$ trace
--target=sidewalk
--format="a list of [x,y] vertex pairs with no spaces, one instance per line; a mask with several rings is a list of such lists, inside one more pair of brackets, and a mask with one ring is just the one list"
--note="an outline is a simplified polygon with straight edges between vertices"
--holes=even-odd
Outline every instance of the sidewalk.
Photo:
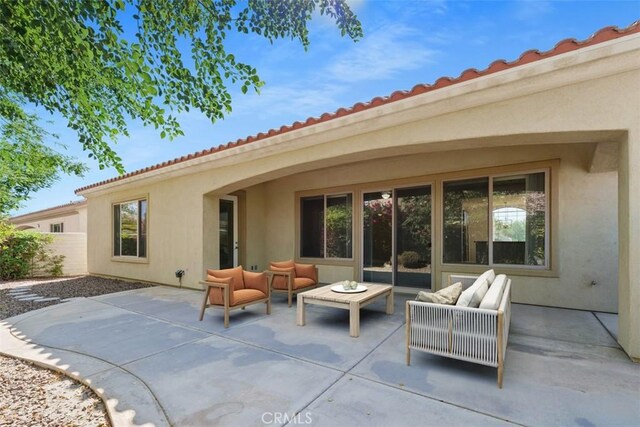
[[0,321],[0,352],[58,369],[94,388],[105,400],[114,425],[196,426],[215,425],[417,425],[624,425],[635,425],[640,416],[640,367],[630,362],[610,334],[615,332],[615,316],[589,312],[514,305],[503,390],[497,389],[494,369],[413,352],[412,367],[404,364],[404,299],[397,295],[395,315],[384,314],[384,300],[362,310],[360,338],[349,338],[348,311],[315,306],[307,307],[307,327],[295,326],[295,307],[288,308],[285,301],[274,296],[273,315],[265,316],[262,305],[231,313],[230,329],[223,329],[221,311],[208,309],[202,322],[197,321],[201,292],[159,286],[114,294],[79,299]]

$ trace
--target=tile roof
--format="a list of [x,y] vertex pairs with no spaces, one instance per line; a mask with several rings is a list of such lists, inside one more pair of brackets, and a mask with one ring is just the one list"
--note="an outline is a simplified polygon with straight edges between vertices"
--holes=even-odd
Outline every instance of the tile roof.
[[87,202],[86,199],[75,201],[71,201],[68,203],[59,205],[23,214],[8,218],[11,221],[19,220],[32,215],[41,214],[46,212],[55,210],[63,208],[80,207],[85,206]]
[[340,108],[332,113],[327,112],[317,117],[310,117],[303,122],[297,121],[288,126],[284,125],[278,129],[274,129],[231,142],[180,157],[83,187],[76,190],[76,194],[83,191],[127,178],[219,152],[239,146],[248,144],[285,133],[314,125],[387,104],[446,87],[537,61],[640,32],[640,21],[636,21],[627,27],[622,29],[614,26],[603,27],[585,40],[579,41],[573,38],[565,39],[559,42],[551,49],[544,52],[534,49],[522,53],[519,58],[511,62],[501,59],[493,62],[483,70],[471,68],[464,71],[456,78],[446,77],[441,77],[432,84],[418,84],[408,91],[396,91],[385,97],[376,97],[368,102],[359,102],[348,108]]

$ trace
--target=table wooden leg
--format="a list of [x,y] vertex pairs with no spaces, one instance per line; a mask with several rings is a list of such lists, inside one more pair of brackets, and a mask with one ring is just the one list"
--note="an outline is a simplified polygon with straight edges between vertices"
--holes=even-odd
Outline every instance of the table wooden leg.
[[350,318],[350,337],[359,337],[360,329],[360,306],[358,302],[350,302],[349,306]]
[[305,324],[305,313],[304,300],[304,296],[300,294],[299,294],[297,298],[297,325],[302,326],[306,325]]
[[390,290],[390,291],[386,298],[386,314],[393,314],[394,312],[394,295],[393,290]]

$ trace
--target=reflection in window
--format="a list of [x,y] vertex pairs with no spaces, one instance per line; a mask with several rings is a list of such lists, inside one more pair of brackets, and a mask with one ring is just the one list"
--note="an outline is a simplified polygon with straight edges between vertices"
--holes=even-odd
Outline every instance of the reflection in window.
[[352,254],[352,197],[350,193],[349,195],[327,196],[326,201],[326,258],[351,258]]
[[488,227],[488,178],[444,182],[444,230],[443,259],[445,263],[455,263],[488,264],[488,249],[487,244],[489,232]]
[[546,206],[545,183],[545,172],[530,174],[494,178],[492,198],[493,210],[493,264],[545,265],[545,243],[546,231],[545,216]]
[[147,218],[147,202],[145,199],[117,204],[113,206],[114,242],[114,256],[146,257],[147,233],[146,216]]
[[300,224],[301,228],[300,237],[300,257],[323,258],[352,258],[352,240],[353,206],[351,193],[338,195],[303,197],[300,202],[301,211],[300,216]]

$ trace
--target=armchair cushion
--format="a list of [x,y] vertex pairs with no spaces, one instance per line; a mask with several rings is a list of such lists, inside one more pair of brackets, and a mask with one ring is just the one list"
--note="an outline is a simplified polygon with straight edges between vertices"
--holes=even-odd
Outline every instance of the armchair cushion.
[[[209,303],[212,305],[224,305],[223,291],[219,288],[211,288],[209,292]],[[224,283],[232,286],[233,278],[229,277],[226,278],[216,277],[209,274],[207,276],[207,281],[211,282]],[[229,306],[233,305],[233,296],[234,292],[230,288],[229,297],[230,297]]]
[[261,272],[250,272],[244,271],[243,274],[244,280],[245,290],[257,290],[261,292],[266,297],[268,293],[268,286],[267,277],[265,273]]
[[234,306],[242,304],[264,298],[268,295],[259,290],[246,288],[244,289],[238,290],[234,292]]
[[230,277],[233,278],[232,287],[233,285],[233,290],[244,289],[245,287],[243,275],[243,269],[241,265],[237,267],[228,269],[214,270],[208,269],[206,274],[220,278],[226,278]]
[[290,268],[295,266],[293,260],[286,260],[288,261],[274,262],[270,262],[270,266],[272,267],[281,268]]
[[[275,276],[273,279],[273,288],[278,289],[288,289],[287,278],[282,276]],[[292,278],[295,281],[296,274],[295,267],[291,266],[292,267],[280,267],[274,266],[274,263],[271,263],[271,267],[270,270],[276,272],[288,272],[292,274]]]
[[297,277],[302,277],[310,279],[317,283],[317,271],[315,265],[311,264],[301,264],[295,263],[295,272]]
[[316,285],[316,281],[312,279],[304,277],[296,277],[295,279],[294,277],[293,289],[296,290],[298,289]]

